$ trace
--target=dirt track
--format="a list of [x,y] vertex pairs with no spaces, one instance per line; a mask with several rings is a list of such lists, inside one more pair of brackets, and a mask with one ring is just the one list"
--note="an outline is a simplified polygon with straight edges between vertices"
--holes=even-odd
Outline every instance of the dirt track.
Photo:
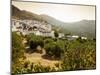
[[35,63],[39,63],[44,66],[49,66],[54,67],[55,62],[56,63],[60,63],[60,61],[58,60],[54,60],[44,59],[42,56],[44,55],[39,53],[35,53],[29,54],[30,53],[25,53],[26,59],[26,60],[30,60],[28,61]]

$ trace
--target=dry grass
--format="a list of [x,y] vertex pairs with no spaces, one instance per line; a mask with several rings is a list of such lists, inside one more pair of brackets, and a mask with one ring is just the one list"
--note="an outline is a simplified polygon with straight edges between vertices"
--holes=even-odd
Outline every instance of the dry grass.
[[28,60],[29,61],[37,64],[38,63],[39,63],[44,66],[47,66],[54,67],[56,63],[60,63],[60,60],[54,60],[44,59],[42,56],[44,55],[39,53],[34,53],[28,54],[30,53],[25,53],[26,58],[26,62]]

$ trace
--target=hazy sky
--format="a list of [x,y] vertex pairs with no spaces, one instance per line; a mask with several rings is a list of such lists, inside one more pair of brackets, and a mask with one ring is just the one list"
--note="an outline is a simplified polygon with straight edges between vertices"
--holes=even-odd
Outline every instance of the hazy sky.
[[84,19],[91,20],[95,20],[95,6],[87,6],[73,5],[69,5],[59,4],[55,4],[41,3],[27,2],[16,2],[14,1],[11,3],[17,7],[22,10],[26,10],[40,15],[41,14],[45,14],[53,17],[57,19],[58,20],[65,22],[70,22],[79,21]]

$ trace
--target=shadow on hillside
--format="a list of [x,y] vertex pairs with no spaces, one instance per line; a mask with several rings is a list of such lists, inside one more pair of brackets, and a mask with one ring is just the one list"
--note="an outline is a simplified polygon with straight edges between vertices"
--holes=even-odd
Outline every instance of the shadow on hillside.
[[44,59],[51,60],[60,60],[60,58],[51,57],[51,56],[45,54],[45,55],[40,56]]
[[35,53],[43,54],[42,50],[33,49],[27,48],[26,47],[25,52],[30,54]]
[[35,49],[32,49],[28,48],[24,50],[26,51],[24,52],[31,54],[35,52]]

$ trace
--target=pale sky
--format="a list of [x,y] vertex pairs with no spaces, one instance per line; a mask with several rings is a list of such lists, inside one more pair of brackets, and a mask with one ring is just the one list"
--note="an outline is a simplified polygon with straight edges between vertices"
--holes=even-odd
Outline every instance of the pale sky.
[[73,22],[83,20],[83,19],[88,20],[95,20],[95,6],[84,6],[80,5],[82,6],[78,5],[69,5],[65,4],[67,5],[63,4],[56,4],[42,3],[28,2],[22,2],[12,1],[12,4],[19,8],[20,10],[24,10],[32,12],[39,15],[41,14],[45,14],[55,18],[58,20],[62,21],[63,22]]

